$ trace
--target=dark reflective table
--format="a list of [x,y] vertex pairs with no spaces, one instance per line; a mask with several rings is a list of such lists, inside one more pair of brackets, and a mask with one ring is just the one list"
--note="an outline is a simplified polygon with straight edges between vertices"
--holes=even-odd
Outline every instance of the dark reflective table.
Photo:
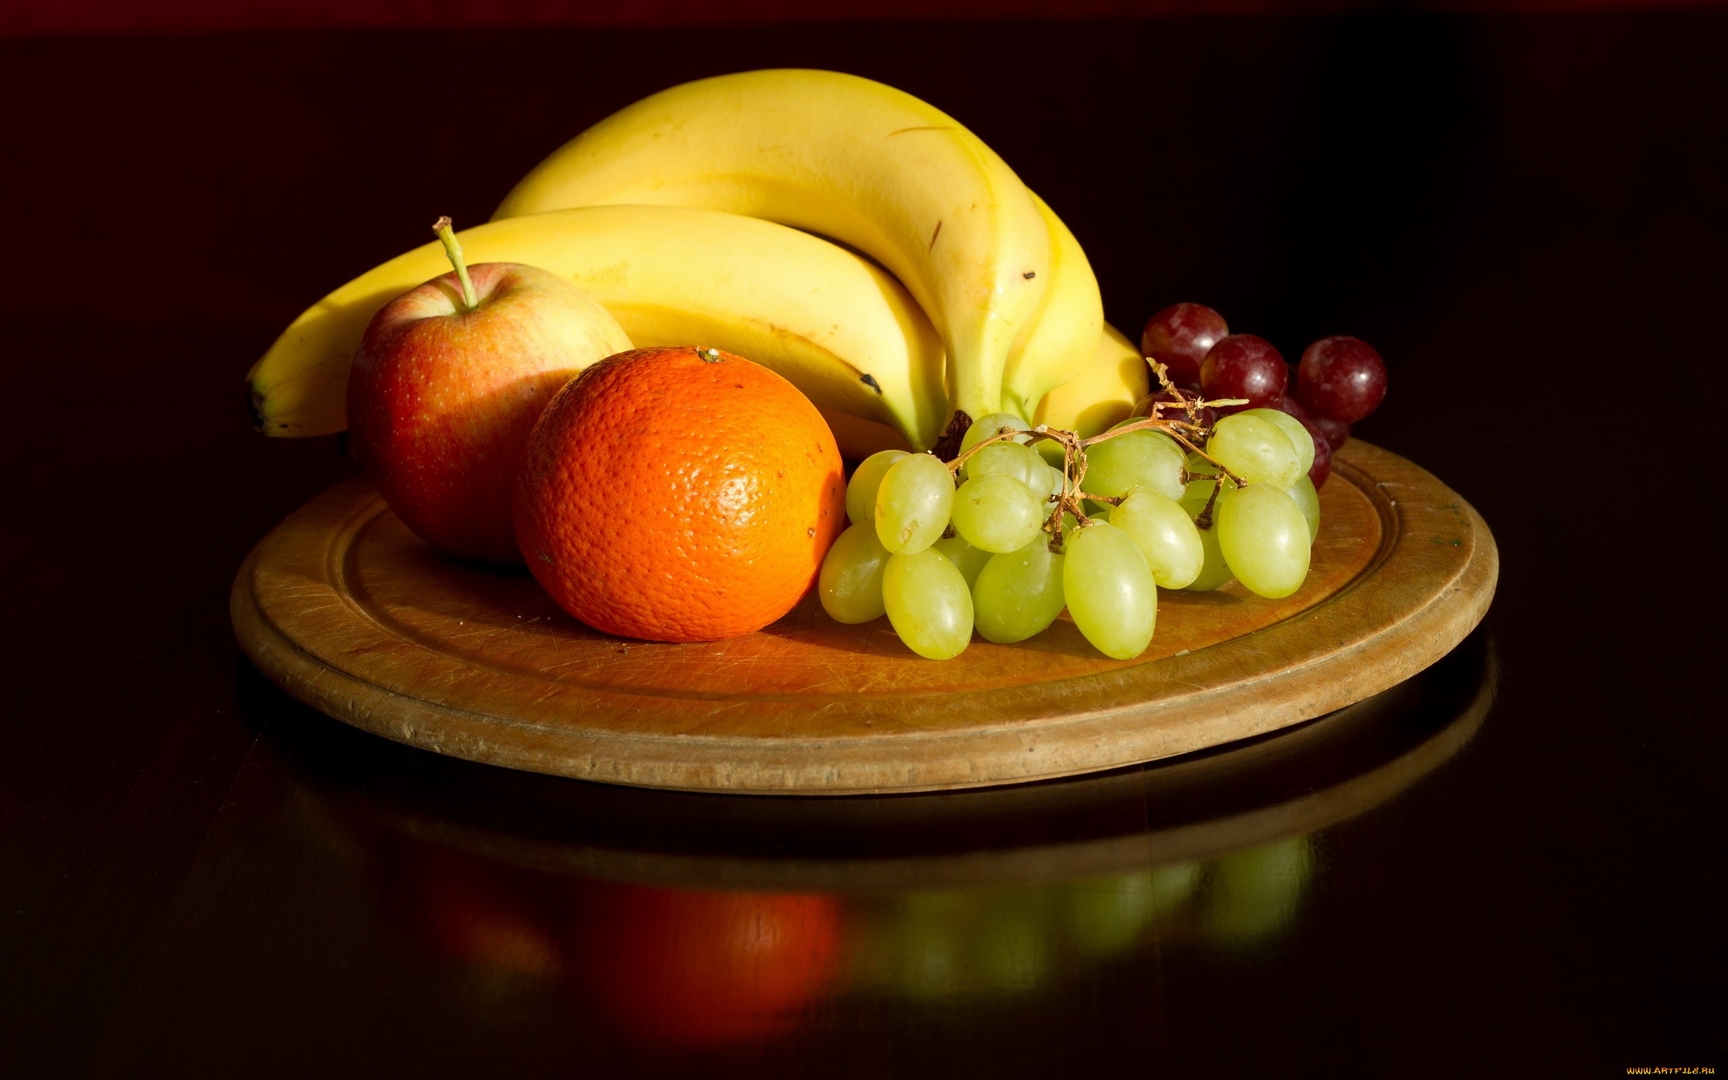
[[837,1069],[859,1075],[943,1075],[962,1068],[1035,1075],[1083,1064],[1116,1069],[1213,1062],[1243,1013],[1215,1008],[1252,983],[1244,1010],[1282,1001],[1283,1024],[1314,1025],[1342,1003],[1313,996],[1301,954],[1317,946],[1328,904],[1311,896],[1349,823],[1418,789],[1476,736],[1493,704],[1497,672],[1491,640],[1479,632],[1428,672],[1378,696],[1287,732],[1165,763],[1070,780],[954,794],[812,799],[714,796],[612,788],[473,765],[373,739],[309,711],[243,671],[246,716],[261,733],[227,806],[228,827],[239,831],[181,897],[128,999],[112,1065],[121,1073],[154,1061],[213,1071],[235,1047],[184,1040],[183,1019],[275,1045],[273,1068],[316,1072],[331,1044],[389,1046],[405,1068],[438,1072],[554,1072],[575,1060],[621,1075]]
[[[1629,1067],[1728,1067],[1725,871],[1721,414],[1728,259],[1728,15],[1697,10],[1569,17],[1420,15],[1024,23],[835,23],[666,30],[377,32],[0,40],[6,135],[0,517],[7,701],[0,715],[0,1076],[729,1075],[1622,1076]],[[899,84],[957,115],[995,146],[1072,226],[1100,274],[1110,320],[1129,331],[1165,303],[1201,299],[1293,355],[1323,333],[1356,332],[1389,358],[1392,394],[1359,434],[1430,469],[1483,512],[1502,550],[1501,587],[1483,629],[1428,673],[1350,710],[1256,742],[1111,774],[971,793],[831,800],[737,799],[607,788],[448,761],[361,735],[297,705],[240,659],[227,623],[227,587],[251,544],[303,501],[353,473],[331,440],[264,442],[246,429],[239,376],[291,317],[334,284],[417,242],[437,214],[481,220],[520,172],[584,125],[669,81],[784,63],[838,67]]]

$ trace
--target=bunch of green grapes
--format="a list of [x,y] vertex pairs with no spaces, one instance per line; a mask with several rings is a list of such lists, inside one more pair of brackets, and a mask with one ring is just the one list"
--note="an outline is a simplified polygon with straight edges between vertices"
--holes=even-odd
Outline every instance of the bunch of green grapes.
[[1309,476],[1315,451],[1314,440],[1298,419],[1274,409],[1252,409],[1222,418],[1213,429],[1205,450],[1210,462],[1195,453],[1189,456],[1190,481],[1180,503],[1196,522],[1206,551],[1203,569],[1189,588],[1196,591],[1212,590],[1234,579],[1256,595],[1276,599],[1295,593],[1307,576],[1311,547],[1318,534],[1320,508],[1316,489]]
[[[932,455],[883,450],[860,463],[847,488],[848,527],[828,553],[817,581],[822,605],[840,623],[864,623],[885,615],[912,651],[932,659],[949,659],[966,649],[974,631],[996,644],[1023,641],[1045,630],[1066,609],[1083,636],[1104,654],[1123,660],[1139,655],[1151,641],[1157,619],[1157,588],[1211,590],[1236,577],[1250,590],[1269,597],[1289,595],[1306,575],[1311,538],[1318,522],[1318,501],[1306,475],[1314,448],[1303,426],[1261,416],[1272,410],[1251,410],[1218,422],[1204,455],[1184,449],[1205,443],[1205,429],[1186,424],[1178,438],[1135,417],[1090,441],[1062,431],[1029,432],[1024,421],[1007,413],[984,417],[971,427],[952,466]],[[1052,466],[1027,443],[1049,438],[1064,447],[1063,467]]]

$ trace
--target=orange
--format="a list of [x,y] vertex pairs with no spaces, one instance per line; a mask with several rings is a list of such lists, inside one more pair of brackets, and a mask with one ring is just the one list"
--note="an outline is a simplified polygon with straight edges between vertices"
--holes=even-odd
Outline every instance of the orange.
[[825,553],[845,524],[842,462],[834,438],[815,406],[784,378],[753,362],[719,350],[682,347],[633,350],[612,356],[586,369],[553,398],[532,431],[518,476],[513,506],[517,541],[534,575],[560,606],[585,623],[607,633],[656,641],[710,641],[754,632],[790,611],[814,581]]

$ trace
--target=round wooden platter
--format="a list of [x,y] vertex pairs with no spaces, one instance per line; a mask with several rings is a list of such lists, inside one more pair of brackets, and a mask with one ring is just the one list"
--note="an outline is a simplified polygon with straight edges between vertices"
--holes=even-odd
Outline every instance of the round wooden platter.
[[297,698],[356,727],[424,749],[487,763],[610,783],[740,793],[827,795],[932,790],[1022,782],[1150,761],[1261,734],[1338,709],[1392,686],[1435,662],[1477,625],[1491,603],[1499,562],[1493,538],[1477,512],[1429,473],[1388,451],[1352,439],[1335,455],[1309,577],[1297,594],[1276,602],[1253,596],[1234,583],[1212,593],[1161,592],[1157,631],[1149,650],[1130,662],[1104,658],[1065,619],[1028,642],[1001,647],[978,639],[959,657],[942,663],[921,659],[902,646],[885,618],[857,627],[834,623],[811,596],[784,618],[754,635],[701,645],[626,641],[590,630],[560,611],[525,571],[482,568],[440,556],[409,533],[364,480],[350,481],[309,502],[264,539],[242,565],[231,595],[231,616],[240,645],[260,670]]

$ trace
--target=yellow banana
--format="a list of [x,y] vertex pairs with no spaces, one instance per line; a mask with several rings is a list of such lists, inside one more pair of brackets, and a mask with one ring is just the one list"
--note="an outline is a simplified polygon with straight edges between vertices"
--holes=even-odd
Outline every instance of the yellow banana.
[[1051,252],[1050,280],[1042,300],[1010,352],[1005,365],[1002,389],[1002,405],[1006,411],[1030,418],[1042,398],[1054,388],[1077,378],[1094,363],[1104,322],[1098,282],[1077,239],[1041,198],[1032,195],[1049,231]]
[[818,411],[828,423],[844,458],[851,461],[861,461],[879,451],[891,449],[905,451],[914,449],[905,437],[895,429],[876,422],[818,407]]
[[[1086,304],[1073,298],[1078,289],[1068,290],[1066,318],[1053,318],[1059,307],[1042,307],[1030,335],[1034,344],[1049,360],[1047,371],[1069,376],[1039,397],[1034,407],[1022,408],[1011,398],[1005,381],[1003,403],[1022,416],[1030,416],[1034,422],[1077,431],[1085,438],[1098,434],[1131,415],[1133,407],[1149,393],[1150,370],[1136,347],[1121,333],[1102,321],[1101,304],[1089,325],[1083,316]],[[860,460],[882,449],[910,449],[905,439],[891,428],[852,416],[834,415],[823,411],[849,459]],[[1052,277],[1052,292],[1063,282],[1060,261]],[[1055,443],[1039,442],[1038,447],[1050,454],[1059,449]],[[1083,261],[1085,257],[1069,233],[1067,243]],[[1075,340],[1081,328],[1089,333],[1083,347]],[[1082,261],[1086,278],[1091,278],[1090,266]],[[1050,219],[1066,233],[1066,228],[1052,215]],[[1012,369],[1017,353],[1011,353],[1009,363]],[[1076,352],[1082,358],[1077,365],[1073,358]]]
[[[1111,326],[1104,324],[1103,333],[1095,341],[1092,363],[1076,377],[1052,390],[1039,402],[1030,419],[1034,425],[1042,424],[1074,431],[1084,438],[1096,435],[1130,416],[1134,407],[1149,391],[1150,369],[1136,346]],[[1055,444],[1039,442],[1040,448]]]
[[[459,233],[469,263],[505,261],[531,264],[573,280],[612,313],[636,346],[708,344],[757,361],[786,377],[827,414],[851,416],[886,426],[914,448],[928,449],[941,434],[948,417],[942,344],[930,322],[898,282],[871,262],[826,240],[771,222],[708,210],[655,206],[601,206],[494,221]],[[260,429],[271,435],[319,435],[345,429],[346,384],[353,353],[369,320],[389,299],[449,269],[441,248],[434,241],[398,257],[337,289],[295,320],[247,376]]]
[[1010,349],[1043,295],[1050,270],[1050,232],[1027,191],[1012,170],[978,138],[940,110],[899,90],[856,76],[813,70],[766,70],[705,79],[664,90],[613,114],[557,150],[523,179],[498,208],[494,220],[573,206],[615,203],[696,206],[764,218],[835,238],[875,258],[901,279],[941,333],[947,348],[949,404],[972,419],[999,410],[1003,371]]

